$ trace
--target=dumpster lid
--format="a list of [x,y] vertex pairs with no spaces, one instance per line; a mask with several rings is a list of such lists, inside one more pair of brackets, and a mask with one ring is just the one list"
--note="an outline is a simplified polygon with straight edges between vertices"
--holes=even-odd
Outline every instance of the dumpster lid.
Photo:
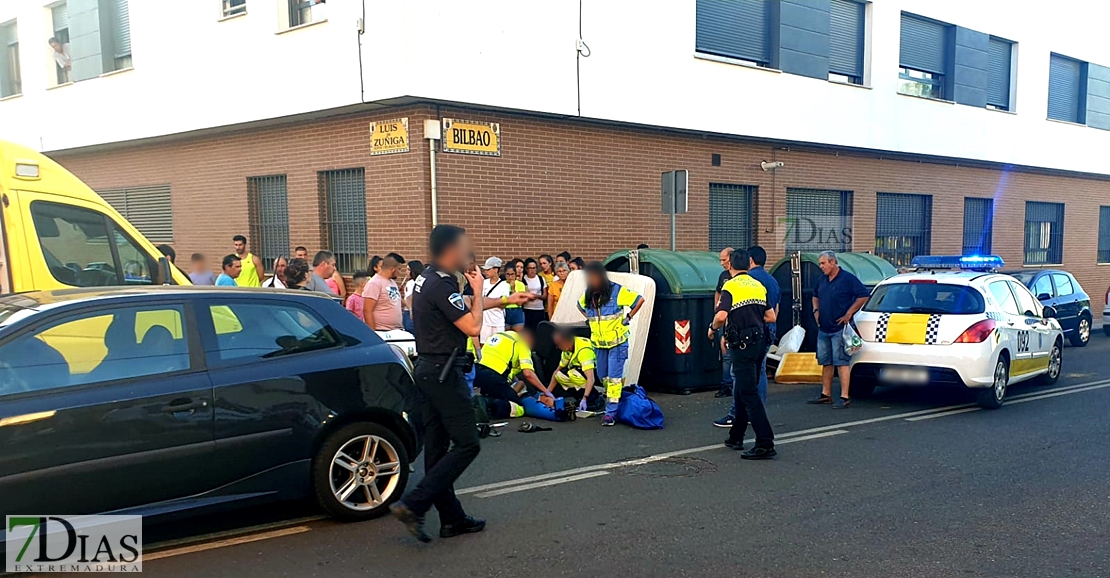
[[[865,286],[873,287],[883,280],[897,274],[897,269],[888,261],[875,255],[868,253],[845,252],[836,254],[839,265],[856,276]],[[801,256],[802,262],[818,263],[820,252],[802,252]],[[772,274],[782,266],[790,267],[790,259],[788,255],[787,257],[778,261],[771,269]]]
[[[640,263],[650,263],[663,276],[670,288],[670,294],[674,295],[707,293],[711,294],[715,292],[718,278],[722,270],[720,265],[719,254],[706,251],[690,251],[676,252],[658,249],[640,249],[639,254]],[[628,260],[628,249],[612,253],[603,262],[608,270],[613,262],[624,266]]]

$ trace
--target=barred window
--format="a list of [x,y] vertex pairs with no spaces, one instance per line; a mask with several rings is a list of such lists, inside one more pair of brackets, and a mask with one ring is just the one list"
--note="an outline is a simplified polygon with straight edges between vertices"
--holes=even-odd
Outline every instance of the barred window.
[[993,220],[993,199],[965,197],[964,216],[963,242],[962,255],[983,255],[990,254],[992,250]]
[[892,193],[879,192],[877,196],[876,219],[876,255],[886,259],[896,266],[909,266],[916,255],[929,255],[931,242],[931,195]]
[[266,270],[272,271],[275,260],[282,256],[288,256],[289,246],[288,228],[289,228],[286,175],[273,175],[248,178],[248,213],[250,237],[254,254],[260,257]]
[[850,191],[792,188],[788,188],[786,199],[786,221],[775,231],[783,237],[787,254],[797,251],[808,252],[818,252],[828,250],[839,252],[851,251],[852,245],[853,198]]
[[1101,206],[1100,208],[1097,262],[1101,264],[1110,263],[1110,206]]
[[1063,260],[1064,203],[1055,203],[1027,201],[1026,206],[1024,251],[1024,263],[1028,265],[1061,264]]
[[709,247],[711,251],[720,251],[726,247],[747,248],[753,244],[753,215],[752,210],[757,187],[750,185],[742,185],[711,183],[709,187]]
[[145,237],[153,243],[173,243],[174,239],[172,206],[170,184],[142,187],[133,187],[96,191],[99,195],[113,207]]
[[323,223],[324,246],[335,254],[338,268],[341,273],[350,274],[365,266],[367,261],[367,226],[365,180],[363,168],[327,171],[318,172],[318,185]]

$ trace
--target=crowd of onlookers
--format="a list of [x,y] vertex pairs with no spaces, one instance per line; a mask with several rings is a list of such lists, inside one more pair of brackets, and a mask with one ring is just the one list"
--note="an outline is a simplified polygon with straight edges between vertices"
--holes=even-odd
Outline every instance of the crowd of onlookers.
[[[205,255],[197,252],[191,255],[186,271],[193,284],[202,285],[302,289],[330,294],[343,301],[347,309],[378,331],[404,330],[412,332],[412,295],[416,280],[424,270],[424,264],[417,260],[407,261],[396,252],[370,258],[367,269],[353,273],[350,289],[336,267],[336,256],[329,250],[318,250],[310,259],[308,248],[296,246],[290,256],[278,256],[272,263],[272,275],[267,276],[262,259],[249,251],[247,237],[237,234],[232,240],[234,250],[220,260],[218,273],[214,272]],[[545,253],[537,258],[513,258],[506,263],[497,257],[490,257],[480,266],[485,276],[485,296],[495,298],[524,292],[536,296],[525,304],[489,309],[485,313],[481,343],[489,336],[506,329],[535,328],[553,315],[570,271],[584,269],[585,261],[564,251],[554,256]],[[176,256],[172,247],[163,245],[158,247],[173,263]],[[460,280],[460,291],[468,295],[472,290]],[[472,265],[477,266],[475,258],[471,255]]]

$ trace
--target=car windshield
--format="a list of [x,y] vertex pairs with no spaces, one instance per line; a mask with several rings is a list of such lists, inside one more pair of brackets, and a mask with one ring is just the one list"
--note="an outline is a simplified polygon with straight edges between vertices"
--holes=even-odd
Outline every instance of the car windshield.
[[1032,282],[1034,278],[1037,274],[1037,271],[1019,271],[1015,272],[1011,272],[1005,273],[1020,281],[1023,285],[1029,286]]
[[863,311],[883,313],[914,313],[967,315],[984,313],[985,309],[985,301],[979,292],[967,286],[936,283],[897,283],[879,286],[864,307]]

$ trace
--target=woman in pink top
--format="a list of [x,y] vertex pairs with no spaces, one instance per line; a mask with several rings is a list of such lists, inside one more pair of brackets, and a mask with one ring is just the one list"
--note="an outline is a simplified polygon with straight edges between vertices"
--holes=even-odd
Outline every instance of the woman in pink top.
[[353,275],[354,290],[348,297],[345,303],[347,310],[351,312],[362,321],[364,315],[364,301],[362,292],[369,278],[367,272],[360,271]]

